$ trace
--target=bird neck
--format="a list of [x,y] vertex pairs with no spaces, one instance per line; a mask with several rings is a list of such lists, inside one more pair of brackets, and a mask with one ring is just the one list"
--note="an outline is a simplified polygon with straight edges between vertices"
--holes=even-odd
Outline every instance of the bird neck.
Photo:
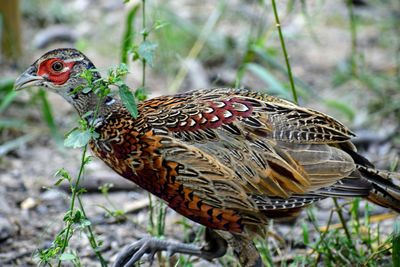
[[80,117],[85,119],[92,125],[98,124],[100,122],[115,110],[122,106],[122,104],[120,100],[116,98],[111,96],[107,96],[102,98],[96,94],[91,91],[87,93],[80,92],[73,96],[71,103],[77,111]]

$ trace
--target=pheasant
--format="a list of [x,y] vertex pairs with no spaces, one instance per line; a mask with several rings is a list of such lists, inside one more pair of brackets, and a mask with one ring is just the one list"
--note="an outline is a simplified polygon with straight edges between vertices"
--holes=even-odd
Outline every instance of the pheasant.
[[[264,227],[269,219],[293,217],[311,203],[330,197],[361,197],[400,213],[400,188],[391,181],[391,173],[377,170],[367,159],[357,153],[351,139],[355,135],[341,123],[327,115],[263,93],[242,89],[216,88],[154,98],[138,104],[138,116],[134,119],[118,99],[109,96],[102,100],[92,91],[86,92],[75,89],[87,82],[79,74],[88,69],[93,70],[93,79],[99,79],[100,75],[91,61],[79,51],[71,48],[64,48],[47,52],[27,69],[15,82],[16,90],[34,86],[44,87],[63,96],[86,120],[95,119],[95,127],[98,137],[90,141],[90,146],[94,154],[121,176],[130,180],[167,203],[170,208],[193,221],[206,226],[206,244],[202,246],[148,238],[134,243],[123,250],[116,261],[115,266],[131,266],[146,253],[153,255],[158,250],[195,255],[209,260],[224,255],[228,244],[232,247],[242,266],[262,266],[261,258],[253,242],[254,237],[265,235]],[[94,110],[99,102],[98,118],[89,118],[82,115]]]

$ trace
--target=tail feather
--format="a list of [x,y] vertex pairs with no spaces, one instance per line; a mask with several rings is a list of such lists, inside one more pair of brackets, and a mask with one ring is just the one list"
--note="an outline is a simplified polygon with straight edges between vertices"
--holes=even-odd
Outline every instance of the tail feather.
[[372,187],[367,198],[370,201],[381,206],[389,208],[395,211],[400,213],[400,187],[394,183],[392,179],[396,180],[395,177],[399,177],[399,173],[393,173],[379,170],[368,167],[362,166],[357,166],[362,176],[372,183]]
[[349,154],[353,159],[361,176],[371,183],[371,185],[368,196],[365,197],[370,201],[381,206],[388,208],[400,213],[400,186],[394,183],[394,181],[398,181],[400,184],[400,173],[396,173],[384,171],[376,169],[372,163],[367,159],[361,155],[356,152],[354,148],[345,145],[348,143],[345,143],[340,147]]

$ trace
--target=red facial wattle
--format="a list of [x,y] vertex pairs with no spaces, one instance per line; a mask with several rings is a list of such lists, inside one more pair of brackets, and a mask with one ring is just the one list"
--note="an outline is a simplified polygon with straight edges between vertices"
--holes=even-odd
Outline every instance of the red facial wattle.
[[[64,84],[70,77],[70,74],[75,62],[66,62],[58,58],[51,58],[53,59],[48,59],[40,63],[39,67],[38,68],[37,75],[41,76],[46,77],[46,79],[53,83],[53,84],[60,85]],[[56,66],[61,68],[58,69],[53,67]]]

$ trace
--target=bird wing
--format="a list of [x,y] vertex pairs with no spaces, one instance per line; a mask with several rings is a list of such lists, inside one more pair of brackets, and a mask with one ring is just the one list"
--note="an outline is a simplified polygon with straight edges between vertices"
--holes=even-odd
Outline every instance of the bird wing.
[[140,108],[142,113],[146,114],[146,125],[152,129],[156,135],[164,136],[162,152],[164,159],[182,164],[177,178],[198,195],[215,206],[222,206],[239,209],[250,209],[258,206],[255,200],[258,196],[277,197],[286,199],[295,194],[302,194],[332,185],[353,172],[356,166],[350,155],[339,148],[335,144],[346,143],[353,134],[343,125],[327,115],[308,109],[300,107],[290,102],[260,93],[234,89],[213,89],[204,91],[196,91],[170,97],[160,97],[145,102]]

